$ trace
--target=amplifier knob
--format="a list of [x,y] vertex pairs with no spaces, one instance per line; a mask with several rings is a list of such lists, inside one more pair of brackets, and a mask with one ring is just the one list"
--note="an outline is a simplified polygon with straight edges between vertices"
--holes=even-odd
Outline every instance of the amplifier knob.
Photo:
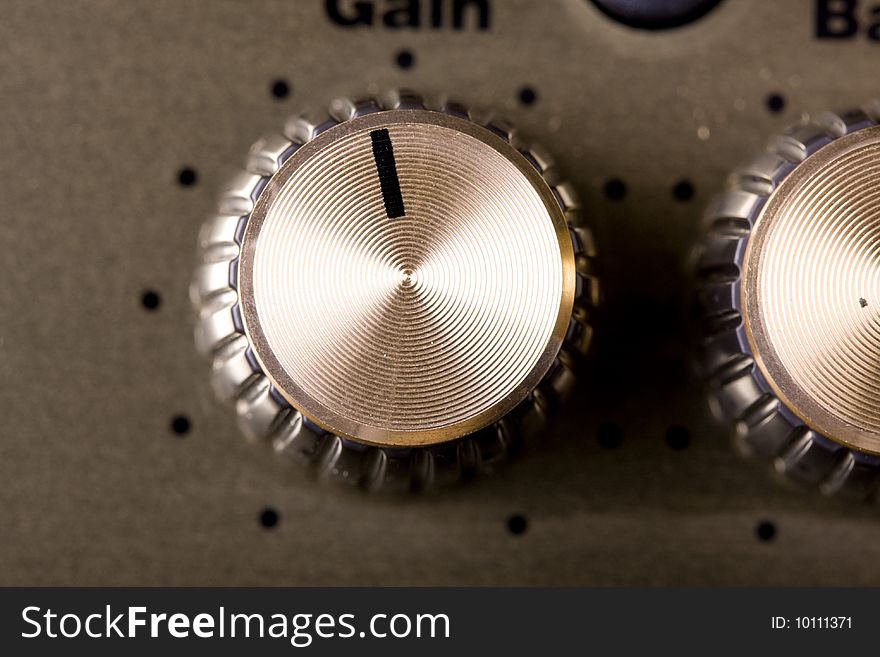
[[261,140],[252,149],[246,170],[221,198],[219,215],[208,222],[200,235],[200,261],[190,293],[200,316],[196,332],[198,348],[212,357],[215,389],[222,398],[234,399],[244,433],[270,442],[281,454],[316,464],[321,471],[369,489],[430,487],[491,466],[525,435],[539,429],[557,401],[565,397],[574,383],[573,364],[589,345],[591,310],[599,292],[590,267],[594,251],[590,231],[576,221],[576,204],[569,188],[556,182],[546,157],[520,145],[513,130],[498,122],[478,122],[462,107],[447,103],[430,110],[419,96],[401,91],[384,101],[337,101],[322,119],[293,118],[282,134]]
[[700,360],[712,385],[712,407],[735,424],[737,443],[743,451],[770,459],[779,472],[829,493],[841,491],[862,497],[873,494],[880,458],[880,175],[880,103],[847,113],[822,115],[796,127],[772,143],[769,150],[735,176],[732,188],[711,207],[707,217],[707,235],[699,253],[699,301],[705,333]]

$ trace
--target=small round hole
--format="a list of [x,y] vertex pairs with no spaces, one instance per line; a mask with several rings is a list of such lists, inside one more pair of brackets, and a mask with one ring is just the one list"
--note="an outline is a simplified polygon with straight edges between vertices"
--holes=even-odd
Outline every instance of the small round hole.
[[667,444],[671,449],[679,451],[686,449],[690,444],[691,439],[690,432],[686,427],[678,425],[669,428],[666,433],[665,438]]
[[507,527],[510,533],[517,536],[524,534],[528,528],[528,522],[525,516],[518,514],[514,514],[507,519]]
[[687,180],[681,180],[673,188],[673,195],[676,200],[683,202],[689,201],[693,198],[695,191],[691,182]]
[[396,62],[398,66],[402,69],[409,69],[413,67],[415,62],[415,56],[410,50],[404,50],[399,52],[396,56]]
[[779,113],[784,109],[785,105],[785,99],[782,95],[778,94],[772,94],[767,97],[766,102],[767,107],[770,112],[775,113]]
[[190,420],[185,416],[179,415],[172,418],[171,424],[171,428],[174,433],[179,435],[183,435],[188,433],[191,427]]
[[160,295],[154,291],[148,290],[143,293],[141,300],[143,307],[152,311],[158,309],[161,303]]
[[625,182],[619,179],[609,179],[604,186],[604,191],[606,198],[616,201],[622,200],[626,196],[627,190]]
[[178,179],[181,186],[189,187],[194,185],[197,181],[197,174],[195,170],[191,168],[187,167],[182,169],[181,169],[178,175]]
[[520,89],[519,94],[519,99],[522,104],[528,106],[533,105],[537,100],[537,92],[531,87],[527,86]]
[[618,425],[611,423],[604,423],[598,426],[597,437],[600,446],[605,449],[614,449],[620,446],[623,440],[623,431]]
[[267,507],[260,513],[259,520],[260,524],[265,528],[273,528],[277,526],[280,520],[279,514],[274,508]]
[[756,528],[756,534],[759,539],[764,542],[769,542],[775,539],[777,532],[776,526],[773,522],[764,520],[759,523]]
[[290,87],[288,82],[282,79],[278,79],[273,82],[271,86],[271,94],[277,99],[284,99],[290,94]]

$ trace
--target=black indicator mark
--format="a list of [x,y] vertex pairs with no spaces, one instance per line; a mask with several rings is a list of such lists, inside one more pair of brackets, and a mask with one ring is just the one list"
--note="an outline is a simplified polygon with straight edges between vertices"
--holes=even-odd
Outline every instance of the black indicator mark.
[[381,188],[386,213],[388,218],[397,218],[405,215],[405,211],[398,176],[391,140],[387,128],[371,131],[372,149]]

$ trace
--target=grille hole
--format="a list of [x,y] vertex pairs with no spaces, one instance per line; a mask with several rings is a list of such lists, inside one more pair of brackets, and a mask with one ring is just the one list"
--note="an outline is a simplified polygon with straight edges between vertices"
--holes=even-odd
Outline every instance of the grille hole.
[[160,295],[156,292],[151,290],[147,290],[142,294],[141,301],[144,308],[151,311],[154,311],[158,309],[161,303]]
[[532,87],[526,86],[521,89],[519,93],[519,99],[522,104],[528,106],[533,105],[537,100],[537,93]]
[[277,526],[280,521],[280,516],[277,510],[270,507],[263,509],[259,517],[259,521],[262,526],[267,529],[271,529]]
[[399,68],[404,69],[409,69],[413,67],[415,63],[415,56],[410,50],[404,50],[399,52],[396,56],[396,62]]
[[627,188],[625,182],[619,179],[614,178],[607,181],[604,186],[604,193],[606,197],[611,200],[618,201],[624,199],[627,192]]
[[774,93],[769,95],[766,100],[766,106],[771,113],[780,113],[784,108],[786,103],[785,99],[782,95]]
[[691,200],[695,193],[693,184],[687,180],[682,180],[675,184],[672,191],[675,199],[681,202],[686,202]]
[[528,522],[525,516],[518,514],[514,514],[507,519],[507,528],[512,535],[519,536],[525,533],[528,528]]
[[270,89],[272,95],[277,99],[283,99],[289,96],[290,90],[290,85],[286,80],[278,79],[273,82]]
[[776,537],[777,533],[777,529],[774,523],[765,519],[759,523],[756,528],[756,534],[759,540],[766,542],[772,542]]
[[172,418],[171,424],[171,428],[174,433],[180,435],[185,435],[190,431],[191,423],[187,416],[179,415]]
[[187,187],[195,185],[197,181],[197,173],[192,167],[185,167],[178,172],[178,181],[181,186]]

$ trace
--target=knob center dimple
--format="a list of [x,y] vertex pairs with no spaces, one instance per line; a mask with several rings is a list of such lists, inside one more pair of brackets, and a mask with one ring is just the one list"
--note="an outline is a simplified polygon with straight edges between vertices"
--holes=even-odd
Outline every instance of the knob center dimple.
[[409,288],[414,287],[416,280],[416,275],[412,270],[408,269],[403,269],[401,272],[401,283],[405,288]]

